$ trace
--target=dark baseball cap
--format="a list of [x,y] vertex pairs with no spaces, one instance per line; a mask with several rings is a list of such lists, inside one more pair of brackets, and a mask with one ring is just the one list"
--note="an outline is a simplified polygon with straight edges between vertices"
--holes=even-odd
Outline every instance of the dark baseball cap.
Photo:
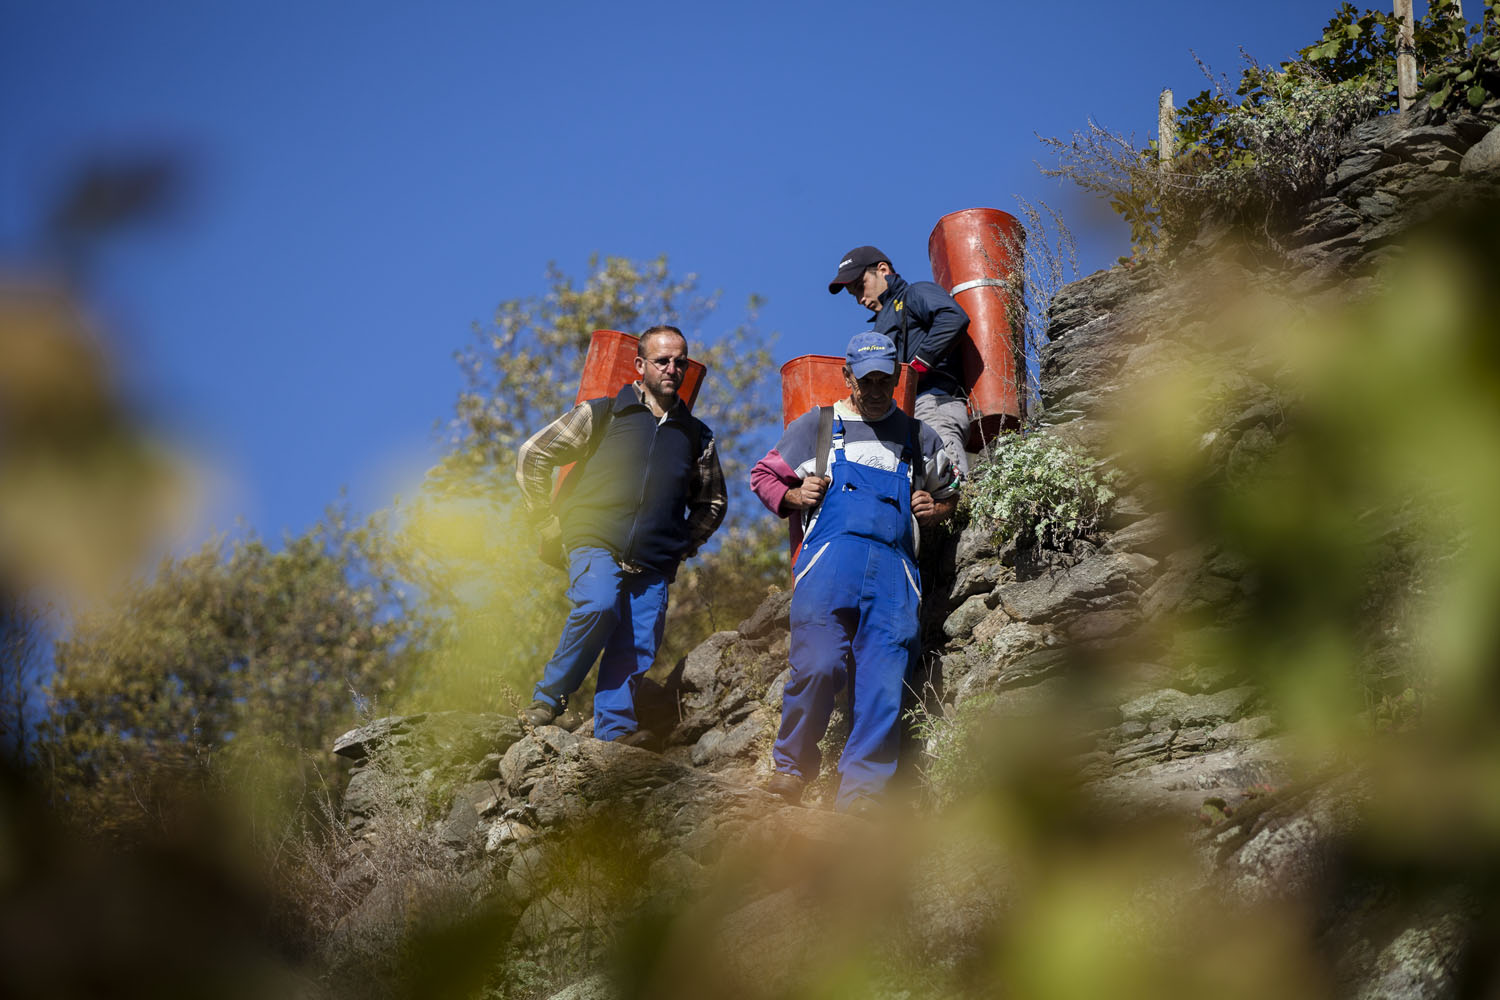
[[836,277],[829,284],[828,289],[831,294],[840,294],[848,283],[858,278],[869,268],[883,262],[890,265],[890,261],[878,248],[871,246],[859,246],[844,254],[839,263]]

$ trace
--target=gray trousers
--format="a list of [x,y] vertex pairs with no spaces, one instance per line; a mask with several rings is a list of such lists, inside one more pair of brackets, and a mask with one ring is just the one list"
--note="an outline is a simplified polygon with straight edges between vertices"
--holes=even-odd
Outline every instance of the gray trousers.
[[944,449],[960,475],[966,477],[968,473],[968,462],[965,448],[970,424],[967,406],[964,400],[935,390],[929,390],[916,396],[913,416],[936,431],[942,441]]

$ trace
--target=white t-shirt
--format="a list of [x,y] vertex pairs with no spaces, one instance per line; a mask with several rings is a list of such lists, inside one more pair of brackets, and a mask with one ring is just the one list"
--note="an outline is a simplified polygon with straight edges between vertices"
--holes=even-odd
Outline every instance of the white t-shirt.
[[[902,419],[894,403],[884,417],[876,421],[865,421],[846,399],[834,404],[835,416],[843,421],[844,433],[844,460],[889,471],[897,469],[906,446],[906,437],[909,420]],[[914,490],[924,490],[937,499],[946,499],[957,491],[957,480],[951,460],[943,450],[941,440],[935,431],[924,424],[920,429],[917,452],[922,456],[921,467],[912,469]],[[776,450],[800,478],[815,474],[819,409],[815,408],[787,425]],[[802,513],[804,528],[809,535],[822,504]],[[826,461],[825,474],[830,475],[835,456],[831,446]]]

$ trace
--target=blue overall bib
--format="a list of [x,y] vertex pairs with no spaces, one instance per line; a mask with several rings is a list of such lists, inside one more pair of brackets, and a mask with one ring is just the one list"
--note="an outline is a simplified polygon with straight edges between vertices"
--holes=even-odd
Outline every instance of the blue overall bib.
[[791,608],[790,675],[785,688],[781,724],[772,756],[776,770],[810,780],[818,775],[822,756],[817,744],[826,731],[837,691],[850,684],[851,730],[838,766],[841,777],[837,808],[846,809],[860,797],[879,794],[896,769],[903,687],[919,653],[919,588],[911,510],[911,439],[895,472],[864,465],[845,459],[843,420],[836,418],[830,483],[817,518],[794,563],[795,585]]

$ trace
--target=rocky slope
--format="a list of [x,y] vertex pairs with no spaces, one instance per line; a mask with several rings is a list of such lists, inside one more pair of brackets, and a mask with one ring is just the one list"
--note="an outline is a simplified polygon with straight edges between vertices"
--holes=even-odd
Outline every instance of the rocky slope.
[[[994,733],[1030,771],[1000,780],[1017,796],[1059,796],[1071,829],[1159,827],[1187,866],[1167,920],[1188,920],[1200,894],[1248,908],[1296,904],[1323,965],[1313,979],[1344,995],[1438,998],[1471,993],[1484,901],[1457,885],[1415,905],[1351,865],[1350,841],[1366,790],[1357,775],[1328,771],[1313,777],[1291,764],[1283,724],[1265,690],[1211,650],[1260,584],[1252,562],[1190,530],[1118,445],[1143,386],[1179,371],[1209,372],[1192,405],[1214,417],[1201,442],[1204,479],[1233,483],[1294,431],[1273,362],[1258,343],[1230,339],[1222,315],[1229,287],[1348,298],[1368,291],[1374,270],[1436,205],[1494,196],[1500,185],[1500,133],[1478,118],[1385,117],[1356,130],[1301,228],[1281,237],[1278,257],[1237,253],[1226,235],[1205,234],[1178,264],[1111,268],[1068,286],[1057,297],[1041,374],[1046,429],[1120,465],[1125,492],[1103,534],[1064,552],[1021,552],[997,545],[978,524],[928,541],[925,706],[930,719],[963,718],[969,731]],[[1026,898],[1003,821],[959,837],[961,802],[949,822],[915,791],[873,822],[830,813],[831,777],[814,784],[804,807],[789,807],[762,791],[786,678],[788,593],[776,593],[736,630],[711,635],[663,680],[640,691],[642,722],[663,737],[655,751],[606,744],[549,726],[531,732],[513,718],[453,713],[385,719],[345,735],[335,749],[357,765],[344,804],[352,840],[339,886],[347,908],[329,952],[343,962],[372,961],[411,923],[415,895],[430,891],[494,919],[485,932],[511,967],[538,971],[492,988],[515,996],[578,980],[558,997],[701,994],[705,974],[730,995],[783,996],[825,961],[835,925],[868,939],[847,907],[883,914],[880,983],[912,989],[900,970],[934,969],[935,991],[973,987],[1010,909]],[[399,874],[378,860],[404,838],[422,846]],[[925,757],[916,742],[905,751],[909,772]],[[824,760],[837,760],[838,720]]]

